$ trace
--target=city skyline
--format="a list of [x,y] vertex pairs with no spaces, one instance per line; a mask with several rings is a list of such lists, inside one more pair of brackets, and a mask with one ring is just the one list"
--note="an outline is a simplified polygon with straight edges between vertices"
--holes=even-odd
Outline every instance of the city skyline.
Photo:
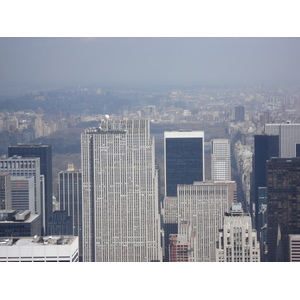
[[[286,84],[299,84],[299,76],[295,73],[299,68],[299,62],[297,58],[299,51],[299,38],[251,38],[251,36],[269,36],[265,28],[272,28],[276,35],[283,36],[282,27],[297,28],[297,10],[288,5],[284,6],[274,3],[262,3],[258,6],[252,4],[242,8],[242,3],[211,3],[209,7],[203,4],[191,8],[190,3],[162,3],[158,6],[131,2],[117,3],[112,1],[109,8],[104,4],[94,10],[87,2],[83,5],[61,3],[59,8],[51,3],[46,8],[35,4],[33,9],[27,3],[18,3],[17,10],[14,3],[6,4],[1,22],[3,29],[17,27],[19,32],[31,26],[35,33],[15,34],[15,28],[12,34],[2,36],[16,36],[16,38],[0,38],[0,91],[5,95],[7,85],[14,93],[19,85],[38,89],[45,86],[50,89],[64,85],[83,88],[92,85],[101,88],[131,86],[137,89],[152,85],[171,85],[176,88],[193,86],[200,87],[222,85],[226,90],[226,85],[272,85],[279,91],[274,103],[268,100],[271,96],[255,94],[252,98],[251,92],[241,91],[240,95],[245,99],[247,114],[245,125],[229,125],[230,116],[225,105],[231,95],[221,104],[224,108],[224,115],[216,109],[211,111],[197,107],[203,116],[194,118],[194,111],[189,107],[186,115],[180,118],[182,111],[166,111],[157,105],[156,109],[159,113],[158,121],[173,120],[173,116],[183,124],[183,119],[194,119],[196,123],[222,121],[230,131],[240,130],[245,138],[252,136],[249,129],[254,122],[254,133],[261,134],[258,123],[259,115],[270,107],[274,120],[297,116],[298,96],[285,95],[284,101],[281,88]],[[130,294],[133,299],[141,296],[139,290],[163,282],[167,285],[173,285],[181,271],[199,272],[199,264],[164,265],[160,264],[116,264],[101,264],[101,272],[98,265],[82,264],[66,273],[63,265],[49,265],[50,271],[46,277],[40,275],[44,266],[32,268],[29,275],[34,275],[36,284],[46,287],[45,282],[54,278],[56,282],[63,282],[71,287],[74,282],[80,282],[83,288],[68,290],[68,296],[87,297],[88,292],[92,295],[99,292],[99,283],[101,283],[101,294],[112,293],[118,285],[117,296]],[[183,286],[196,286],[200,281],[203,295],[213,291],[212,287],[217,283],[220,296],[234,277],[235,293],[244,292],[247,275],[251,274],[259,282],[275,283],[279,282],[278,269],[282,270],[282,265],[268,264],[266,273],[265,264],[247,265],[241,264],[221,265],[204,265],[200,276],[188,276],[180,281]],[[15,288],[17,281],[21,288],[27,288],[32,282],[33,276],[24,277],[21,273],[17,276],[15,270],[7,265],[4,272],[14,277],[7,275],[3,285]],[[192,288],[159,291],[151,287],[149,297],[166,295],[179,297],[194,295],[197,291]],[[233,159],[245,158],[239,175],[248,175],[246,165],[248,161],[247,152],[249,139],[234,150],[238,157]],[[27,45],[15,43],[7,46],[6,41],[21,40],[20,36],[46,36],[50,33],[45,28],[46,23],[52,28],[58,28],[46,38],[21,38],[27,41]],[[54,128],[56,120],[51,122],[51,130],[46,127],[46,114],[39,124],[34,125],[43,130],[41,136],[65,127]],[[269,297],[287,295],[287,289],[264,289],[263,294]],[[136,30],[140,30],[138,34],[124,34],[131,37],[118,38],[118,32],[129,25]],[[205,47],[192,48],[177,42],[184,39],[188,41],[187,45],[194,45],[196,40],[208,40],[209,44]],[[176,35],[185,36],[184,22],[190,29],[189,38],[174,38],[174,33],[166,34],[166,28],[175,28]],[[290,286],[296,285],[296,276],[291,276],[294,266],[288,268],[289,274],[282,280]],[[191,96],[179,93],[171,95],[169,103],[176,97],[190,103]],[[87,36],[83,38],[68,38],[77,48],[63,42],[66,38],[51,38],[51,36]],[[220,28],[234,28],[234,33],[224,34],[230,38],[219,38]],[[96,50],[102,39],[111,40],[105,46],[102,53]],[[109,35],[96,32],[113,26],[117,28]],[[236,46],[226,47],[222,45],[221,40],[226,41],[235,40]],[[87,35],[81,30],[87,24],[95,30]],[[47,41],[61,40],[59,48],[51,44],[42,44]],[[41,92],[37,100],[45,99],[49,103],[53,100]],[[3,128],[8,128],[12,131],[14,127],[5,118]],[[281,45],[281,40],[298,41],[293,45]],[[149,27],[157,27],[155,33],[144,28],[146,22]],[[75,28],[75,33],[67,34],[65,27]],[[212,38],[197,37],[200,30]],[[256,32],[245,30],[245,24],[252,28],[257,27]],[[142,41],[157,40],[152,47]],[[262,107],[257,112],[252,99]],[[294,114],[289,111],[287,103],[295,109]],[[212,35],[206,31],[214,25]],[[233,38],[239,30],[238,36],[247,36],[244,38]],[[140,289],[132,290],[132,282]],[[20,123],[17,128],[25,127],[25,122]],[[256,45],[251,45],[250,40],[257,41]],[[94,56],[98,62],[90,62]],[[129,41],[134,47],[122,42]],[[93,36],[104,36],[94,40]],[[30,45],[31,41],[35,41],[34,47]],[[160,60],[154,60],[159,53]],[[161,45],[158,40],[166,40]],[[236,273],[246,275],[237,277]],[[33,11],[28,13],[28,6]],[[91,276],[95,271],[98,276]],[[268,39],[276,42],[269,43]],[[166,38],[157,36],[171,36]],[[213,95],[206,98],[213,99]],[[85,274],[78,277],[78,273]],[[62,164],[63,169],[67,166]]]

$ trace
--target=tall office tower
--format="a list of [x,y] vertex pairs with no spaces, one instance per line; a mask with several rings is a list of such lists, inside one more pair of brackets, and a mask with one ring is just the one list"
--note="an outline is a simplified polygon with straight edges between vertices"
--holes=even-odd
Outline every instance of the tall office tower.
[[[268,261],[289,261],[289,247],[288,234],[300,234],[300,195],[299,191],[300,183],[300,158],[271,158],[267,163],[267,234],[268,256]],[[282,245],[282,258],[277,256],[276,253],[280,252],[278,245]]]
[[196,182],[191,185],[178,185],[178,235],[185,235],[186,237],[185,241],[190,244],[191,250],[189,260],[191,262],[216,262],[216,242],[218,238],[218,231],[223,225],[223,219],[225,212],[228,212],[235,198],[236,184],[234,181],[220,181],[218,182]]
[[225,213],[224,222],[222,228],[219,232],[219,236],[217,244],[216,259],[217,262],[260,262],[260,245],[257,239],[257,233],[255,229],[252,229],[252,225],[251,218],[249,213],[244,213],[240,205],[234,205],[230,213]]
[[7,173],[0,173],[0,210],[11,210],[12,206],[11,199],[11,174]]
[[150,137],[150,120],[114,120],[106,119],[101,122],[99,128],[88,129],[81,135],[82,157],[82,225],[83,261],[110,262],[137,262],[158,261],[162,260],[160,215],[159,211],[157,170],[155,164],[154,139]]
[[279,157],[284,158],[288,158],[297,157],[297,148],[299,151],[300,147],[300,124],[295,124],[288,123],[284,124],[266,124],[265,127],[265,133],[269,135],[278,135],[279,137]]
[[44,216],[44,208],[43,197],[41,190],[41,182],[40,184],[41,179],[40,168],[40,158],[25,158],[14,156],[15,157],[5,158],[4,157],[0,158],[0,171],[10,173],[12,177],[15,176],[22,176],[28,178],[34,177],[34,194],[35,200],[33,213],[38,214]]
[[260,229],[265,225],[262,223],[260,223],[260,218],[261,219],[259,215],[262,210],[262,206],[267,204],[263,202],[264,196],[260,193],[263,192],[262,188],[266,188],[267,184],[267,177],[266,166],[267,160],[271,159],[271,157],[279,157],[279,135],[254,135],[254,153],[252,161],[253,167],[253,190],[252,205],[250,213],[251,213],[252,217],[253,224],[258,232],[259,235]]
[[1,238],[0,239],[0,262],[78,262],[78,237],[70,236],[36,236],[32,237]]
[[35,210],[35,197],[34,193],[35,189],[34,184],[34,177],[15,176],[11,176],[11,193],[12,209],[15,210],[29,210],[32,212],[36,211]]
[[164,132],[164,156],[165,160],[164,164],[165,180],[165,197],[172,197],[177,196],[177,184],[193,184],[194,181],[205,181],[204,147],[204,131],[175,131],[173,132]]
[[211,150],[212,148],[211,157],[211,171],[212,181],[218,181],[223,180],[230,181],[231,179],[231,161],[230,144],[230,140],[228,139],[212,139],[211,144]]
[[69,164],[67,171],[61,171],[58,175],[58,183],[59,187],[58,188],[59,196],[60,210],[62,211],[67,210],[68,214],[72,219],[73,227],[73,231],[71,235],[79,236],[79,231],[81,231],[81,225],[82,221],[81,218],[82,210],[81,206],[82,192],[82,175],[81,171],[74,169],[74,164]]
[[20,144],[8,147],[8,156],[11,157],[17,155],[17,156],[28,157],[32,158],[35,157],[40,157],[40,171],[41,175],[44,175],[45,185],[45,230],[47,230],[47,226],[48,220],[51,216],[52,212],[52,145],[34,144]]
[[244,106],[236,106],[235,109],[235,121],[238,122],[244,122],[245,120],[245,110]]
[[[205,181],[204,146],[204,131],[171,131],[169,132],[164,132],[164,174],[165,188],[164,211],[164,247],[165,261],[168,261],[169,257],[169,234],[178,234],[177,211],[177,184],[192,184],[196,181]],[[175,206],[176,217],[174,220],[174,204]]]

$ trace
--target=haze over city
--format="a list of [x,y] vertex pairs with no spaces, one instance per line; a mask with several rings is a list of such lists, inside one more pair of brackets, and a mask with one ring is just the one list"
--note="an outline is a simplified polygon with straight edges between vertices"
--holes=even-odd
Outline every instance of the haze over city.
[[141,37],[101,38],[48,38],[0,38],[0,80],[2,89],[8,86],[25,85],[29,86],[52,85],[84,85],[145,87],[158,86],[184,86],[227,85],[232,86],[243,85],[279,85],[300,83],[300,62],[299,58],[300,48],[300,38],[238,38],[234,37],[224,38],[191,37],[175,38],[145,38]]
[[[130,183],[129,165],[122,165],[125,153],[134,164],[138,161],[128,147],[122,148],[130,139],[130,128],[138,128],[140,136],[146,144],[134,144],[141,156],[149,158],[138,165],[152,165],[153,174],[140,168],[139,179],[148,176],[151,182],[158,181],[159,190],[153,185],[153,199],[158,195],[160,201],[150,201],[154,207],[140,210],[153,215],[145,222],[142,214],[134,217],[141,220],[140,228],[136,222],[126,240],[120,235],[113,236],[114,249],[107,252],[121,257],[132,245],[137,258],[143,243],[161,254],[157,261],[167,262],[182,258],[190,262],[203,260],[195,255],[198,246],[190,247],[192,238],[202,239],[193,232],[186,233],[182,228],[189,223],[174,227],[165,216],[173,216],[172,205],[165,209],[164,192],[166,132],[175,137],[174,144],[195,131],[202,144],[202,166],[206,183],[188,184],[189,191],[175,203],[185,204],[206,201],[200,198],[193,202],[188,196],[214,186],[209,195],[214,195],[215,190],[224,191],[225,182],[216,187],[210,180],[226,171],[237,186],[235,191],[222,200],[225,207],[233,198],[235,206],[232,214],[227,212],[216,232],[220,235],[210,242],[210,246],[218,255],[212,261],[245,261],[244,253],[248,253],[247,261],[260,262],[268,261],[268,249],[266,241],[266,183],[259,185],[254,179],[265,173],[262,169],[270,155],[279,157],[271,161],[272,176],[278,180],[293,177],[291,163],[300,165],[299,158],[287,159],[279,158],[280,152],[290,150],[293,157],[300,155],[300,38],[289,30],[286,37],[285,24],[294,29],[298,27],[298,11],[288,0],[284,3],[271,2],[247,3],[229,0],[225,2],[211,1],[208,7],[202,3],[168,1],[164,2],[111,1],[109,6],[100,2],[96,8],[90,1],[66,3],[53,1],[44,6],[30,1],[4,4],[0,26],[4,32],[0,38],[0,163],[22,160],[22,145],[33,144],[39,150],[45,144],[53,149],[44,156],[52,159],[52,193],[46,201],[58,218],[49,219],[49,236],[14,238],[12,234],[3,243],[0,233],[1,249],[17,246],[16,255],[0,255],[0,260],[32,260],[27,250],[21,255],[22,246],[18,242],[29,243],[31,249],[59,249],[64,242],[74,256],[57,253],[56,261],[77,260],[80,253],[79,238],[74,234],[56,235],[55,230],[69,230],[70,218],[61,210],[66,196],[71,195],[75,190],[62,195],[59,188],[70,173],[74,177],[84,172],[85,188],[92,182],[85,181],[93,161],[87,158],[92,149],[85,146],[93,139],[97,144],[106,134],[120,151],[113,152],[109,143],[104,150],[105,140],[101,140],[102,146],[92,154],[105,161],[106,150],[120,167],[126,185]],[[246,264],[138,264],[89,264],[74,264],[32,264],[24,271],[23,265],[4,264],[1,279],[7,293],[23,291],[22,297],[29,298],[38,286],[45,293],[55,290],[53,297],[83,298],[99,297],[107,299],[128,298],[132,299],[151,298],[222,297],[267,298],[295,296],[297,264],[250,263]],[[281,242],[269,249],[280,261],[287,256],[287,236],[292,231],[279,230],[274,216],[271,233]],[[248,227],[243,233],[243,239],[233,239],[231,246],[225,236],[231,221],[238,214]],[[293,192],[284,191],[291,204],[299,203],[299,196],[293,198],[298,185],[293,180],[285,180]],[[147,223],[155,238],[144,243],[143,236],[135,233]],[[270,215],[277,216],[277,194],[270,194]],[[197,212],[198,222],[210,215],[209,209]],[[168,235],[175,227],[181,230],[181,235],[168,240]],[[120,201],[110,198],[109,204],[128,203],[124,192]],[[117,196],[119,187],[123,187],[124,180],[110,185]],[[159,214],[160,226],[153,228],[154,216]],[[213,145],[222,152],[227,154],[220,157],[212,151]],[[300,237],[299,232],[295,230],[292,235],[297,244]],[[237,242],[243,244],[242,252],[232,246]],[[28,220],[39,220],[39,215],[33,212]],[[250,194],[262,186],[260,197]],[[116,211],[115,207],[108,213],[104,210],[101,219]],[[28,218],[29,212],[14,215],[20,218]],[[137,190],[134,193],[144,200],[145,193]],[[286,216],[285,204],[280,202],[278,205]],[[101,249],[99,235],[93,243]],[[15,155],[14,159],[5,157],[9,151]],[[110,130],[128,126],[123,132]],[[109,227],[112,236],[116,233],[116,227]],[[109,177],[113,173],[109,170],[101,178]],[[227,164],[218,168],[218,159]],[[86,261],[97,259],[86,254]],[[0,228],[4,230],[6,221],[1,221]],[[89,235],[85,233],[86,242],[90,244]],[[102,225],[94,227],[99,234]],[[185,151],[194,150],[188,144]],[[100,174],[102,169],[95,169],[95,174]],[[181,185],[180,195],[186,193]],[[117,212],[127,213],[124,207]],[[165,242],[173,242],[169,249]],[[128,141],[123,138],[124,131],[128,137]],[[81,158],[90,165],[81,164]],[[12,246],[5,244],[10,238]],[[87,23],[91,31],[84,29]],[[80,207],[75,213],[81,214]],[[284,249],[281,243],[284,236]]]

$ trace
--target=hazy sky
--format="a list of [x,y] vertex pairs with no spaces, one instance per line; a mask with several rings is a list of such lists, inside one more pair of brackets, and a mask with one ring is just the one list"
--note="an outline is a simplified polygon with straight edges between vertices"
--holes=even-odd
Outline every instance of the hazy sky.
[[300,38],[189,38],[115,38],[16,38],[10,38],[2,37],[0,41],[0,86],[20,84],[72,85],[72,84],[105,86],[110,85],[132,85],[137,87],[141,85],[212,85],[267,84],[300,83]]

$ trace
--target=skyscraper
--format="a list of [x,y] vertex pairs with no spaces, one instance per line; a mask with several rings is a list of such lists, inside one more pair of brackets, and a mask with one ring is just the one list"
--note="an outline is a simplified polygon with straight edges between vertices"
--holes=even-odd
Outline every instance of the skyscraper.
[[240,205],[234,205],[232,210],[228,213],[225,214],[223,226],[219,233],[218,244],[217,242],[216,261],[219,262],[260,262],[260,250],[259,243],[257,240],[257,234],[256,230],[252,229],[252,225],[251,218],[249,213],[244,213]]
[[262,188],[266,188],[267,184],[267,173],[266,168],[267,160],[271,159],[271,157],[279,157],[279,135],[268,135],[254,135],[254,153],[252,161],[253,165],[253,200],[252,206],[254,206],[254,211],[251,211],[252,216],[253,224],[259,233],[264,224],[259,222],[260,220],[259,213],[261,210],[261,205],[265,204],[260,201],[260,192],[264,192]]
[[81,232],[81,217],[82,211],[81,207],[82,191],[82,174],[80,170],[75,170],[73,164],[69,164],[67,171],[61,171],[58,175],[58,180],[59,188],[58,186],[60,209],[61,211],[67,210],[68,216],[72,217],[73,229],[72,235],[79,236],[79,229]]
[[178,234],[178,226],[177,219],[178,215],[177,208],[178,210],[177,187],[178,184],[192,184],[196,181],[205,181],[204,146],[204,131],[189,131],[168,131],[164,132],[164,175],[165,187],[164,210],[164,247],[165,261],[169,261],[169,234]]
[[45,230],[47,230],[47,223],[52,213],[52,145],[34,144],[19,144],[12,146],[8,147],[8,156],[11,157],[15,155],[25,157],[40,157],[40,171],[41,175],[44,175],[45,185]]
[[40,173],[40,158],[25,158],[14,156],[15,157],[6,158],[2,157],[0,160],[0,171],[10,173],[12,177],[15,176],[22,176],[28,178],[34,177],[34,203],[33,207],[34,211],[30,211],[33,213],[43,215],[43,224],[44,222],[44,196],[42,192],[42,188],[43,178]]
[[164,153],[165,161],[164,165],[165,175],[165,197],[177,196],[177,184],[193,184],[194,181],[205,181],[204,148],[204,131],[172,131],[164,133]]
[[[66,211],[68,216],[72,219],[72,232],[67,234],[78,236],[82,233],[82,174],[80,170],[75,170],[73,164],[68,164],[68,169],[65,171],[61,171],[58,175],[58,180],[59,188],[58,186],[60,209],[62,211]],[[82,241],[83,240],[79,239],[79,250],[80,260],[81,262],[82,248]],[[55,218],[54,214],[52,218]]]
[[297,147],[299,150],[300,140],[300,124],[292,124],[288,122],[289,123],[283,124],[266,124],[265,127],[265,133],[269,135],[278,135],[279,137],[279,157],[284,158],[288,158],[297,157]]
[[238,122],[244,122],[245,120],[245,110],[244,106],[236,106],[235,109],[235,121]]
[[289,159],[283,158],[271,158],[267,163],[267,234],[268,256],[268,261],[289,261],[289,234],[300,234],[300,195],[299,191],[300,183],[300,158],[293,158]]
[[30,210],[31,212],[35,212],[35,203],[34,190],[35,192],[34,185],[34,178],[33,176],[29,177],[19,176],[12,176],[11,179],[11,195],[12,209],[17,210]]
[[228,139],[212,139],[211,146],[212,151],[211,158],[211,172],[212,180],[215,181],[225,180],[230,181],[231,179],[231,163],[230,144],[230,140]]
[[185,243],[189,243],[191,249],[189,259],[190,262],[216,262],[216,242],[218,239],[218,232],[222,227],[224,214],[229,211],[229,209],[235,200],[236,183],[233,181],[222,181],[217,182],[196,182],[190,185],[178,185],[178,234]]
[[159,208],[157,170],[155,166],[154,139],[150,137],[150,120],[116,120],[106,119],[101,122],[99,128],[88,129],[81,135],[82,159],[82,209],[83,213],[82,228],[83,261],[110,262],[137,262],[162,261]]

